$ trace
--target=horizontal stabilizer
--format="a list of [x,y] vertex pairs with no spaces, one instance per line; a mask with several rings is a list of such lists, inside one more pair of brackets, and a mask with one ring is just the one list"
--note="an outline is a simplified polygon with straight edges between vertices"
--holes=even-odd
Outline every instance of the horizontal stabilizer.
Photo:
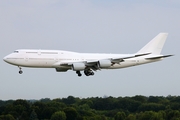
[[162,56],[158,56],[147,58],[145,59],[149,60],[158,59],[169,57],[174,56],[172,55],[160,55]]
[[137,54],[130,56],[119,58],[113,58],[112,57],[111,62],[116,63],[122,62],[126,59],[128,59],[138,57],[148,55],[152,53],[144,53],[142,54]]

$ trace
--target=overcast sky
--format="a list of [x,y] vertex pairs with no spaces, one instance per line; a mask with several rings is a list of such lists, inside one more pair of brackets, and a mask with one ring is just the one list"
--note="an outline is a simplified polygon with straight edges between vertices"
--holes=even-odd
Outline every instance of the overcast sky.
[[[0,79],[0,99],[4,100],[13,99],[21,99],[62,98],[70,95],[83,98],[93,97],[114,96],[112,97],[141,95],[148,96],[152,95],[157,96],[180,95],[180,63],[180,52],[180,0],[153,0],[149,1],[133,0],[15,0],[0,0],[0,56],[1,60],[0,63],[1,68]],[[113,70],[104,70],[95,72],[95,76],[85,77],[87,76],[78,77],[72,70],[65,73],[58,73],[53,69],[45,69],[23,68],[23,74],[19,75],[18,71],[19,71],[18,67],[7,64],[2,59],[5,56],[17,49],[45,49],[66,50],[80,52],[105,53],[135,53],[140,49],[160,32],[168,32],[169,34],[166,43],[162,52],[164,54],[174,54],[176,55],[159,62],[123,69]]]

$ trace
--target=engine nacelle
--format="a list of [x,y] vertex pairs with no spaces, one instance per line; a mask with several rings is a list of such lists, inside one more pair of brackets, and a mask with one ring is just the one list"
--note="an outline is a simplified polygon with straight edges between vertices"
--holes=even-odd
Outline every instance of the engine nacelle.
[[86,66],[85,65],[84,63],[73,63],[72,68],[74,71],[79,71],[84,70]]
[[97,63],[99,63],[99,67],[102,68],[107,68],[111,66],[112,64],[110,60],[101,60]]

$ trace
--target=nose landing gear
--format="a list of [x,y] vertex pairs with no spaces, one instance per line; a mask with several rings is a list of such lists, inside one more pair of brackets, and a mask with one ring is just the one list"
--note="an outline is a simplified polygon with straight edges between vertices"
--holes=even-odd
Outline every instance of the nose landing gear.
[[23,72],[21,67],[19,66],[18,65],[19,69],[19,74],[22,74]]

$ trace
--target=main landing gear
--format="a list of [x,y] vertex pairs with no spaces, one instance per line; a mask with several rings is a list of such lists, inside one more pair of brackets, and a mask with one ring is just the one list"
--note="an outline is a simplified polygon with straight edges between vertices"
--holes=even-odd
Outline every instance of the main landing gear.
[[92,75],[93,77],[94,73],[91,69],[86,69],[88,70],[84,70],[84,74],[87,76],[91,76]]
[[77,73],[80,78],[82,75],[80,71],[76,71],[76,75]]
[[[93,77],[94,73],[91,69],[86,69],[85,71],[84,69],[84,74],[87,76],[91,76],[92,75]],[[77,73],[80,78],[82,75],[80,71],[76,71],[76,75]]]
[[19,69],[19,74],[22,74],[23,72],[21,67],[19,66],[18,65]]

